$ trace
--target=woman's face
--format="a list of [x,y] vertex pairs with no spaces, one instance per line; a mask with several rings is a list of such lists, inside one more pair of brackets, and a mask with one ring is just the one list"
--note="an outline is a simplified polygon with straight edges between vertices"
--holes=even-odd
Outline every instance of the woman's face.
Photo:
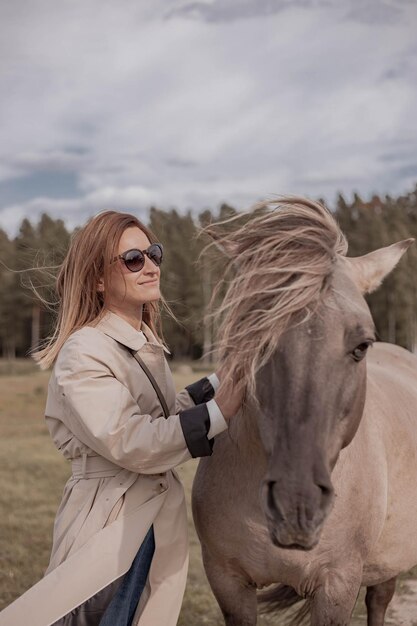
[[[160,290],[160,269],[145,253],[145,265],[139,272],[131,272],[125,265],[123,260],[119,259],[112,264],[110,284],[105,296],[105,306],[114,310],[136,313],[143,303],[157,300],[161,297]],[[119,244],[117,254],[121,254],[132,248],[143,250],[147,249],[151,244],[147,236],[140,228],[134,226],[128,228],[123,232]],[[102,280],[99,282],[99,290],[104,291]]]

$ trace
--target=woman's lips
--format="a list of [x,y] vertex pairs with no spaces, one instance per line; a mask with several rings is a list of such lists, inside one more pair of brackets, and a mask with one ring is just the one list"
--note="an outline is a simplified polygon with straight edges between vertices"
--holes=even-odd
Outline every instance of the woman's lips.
[[158,280],[156,279],[152,281],[148,281],[140,284],[141,285],[154,285],[158,283]]

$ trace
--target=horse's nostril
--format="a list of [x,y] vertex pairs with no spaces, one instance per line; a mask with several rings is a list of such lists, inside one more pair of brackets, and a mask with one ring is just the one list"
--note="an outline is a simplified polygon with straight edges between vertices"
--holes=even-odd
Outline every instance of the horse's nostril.
[[267,505],[270,510],[276,510],[276,506],[273,492],[276,481],[267,481]]
[[282,522],[284,518],[280,508],[279,502],[277,499],[277,482],[272,480],[267,480],[263,482],[264,498],[264,505],[267,511],[268,517],[273,518],[275,523]]
[[319,484],[318,486],[321,492],[321,508],[325,508],[327,506],[333,495],[333,489],[331,486],[324,484]]

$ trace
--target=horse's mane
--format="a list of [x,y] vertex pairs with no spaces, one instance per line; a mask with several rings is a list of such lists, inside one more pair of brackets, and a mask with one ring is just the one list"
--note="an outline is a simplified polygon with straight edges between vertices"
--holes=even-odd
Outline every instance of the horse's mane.
[[[214,238],[216,244],[229,255],[229,269],[233,267],[233,278],[229,283],[225,297],[215,313],[221,321],[218,330],[216,344],[219,359],[227,372],[236,379],[243,377],[248,392],[255,397],[255,374],[269,359],[275,350],[282,334],[299,314],[305,314],[304,319],[311,314],[328,282],[337,254],[345,255],[347,251],[347,241],[330,211],[320,203],[301,197],[285,197],[275,200],[258,203],[250,211],[225,221],[209,225],[206,229]],[[242,216],[246,216],[244,224],[230,231],[230,226],[236,225]]]

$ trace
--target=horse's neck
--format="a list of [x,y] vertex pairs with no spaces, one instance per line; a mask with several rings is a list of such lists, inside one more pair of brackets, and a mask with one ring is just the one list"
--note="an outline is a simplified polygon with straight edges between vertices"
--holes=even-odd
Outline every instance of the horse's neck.
[[240,412],[230,421],[229,428],[229,434],[231,439],[237,446],[241,455],[254,460],[258,457],[264,458],[265,454],[259,432],[257,421],[257,415],[256,410],[252,407],[247,407]]

